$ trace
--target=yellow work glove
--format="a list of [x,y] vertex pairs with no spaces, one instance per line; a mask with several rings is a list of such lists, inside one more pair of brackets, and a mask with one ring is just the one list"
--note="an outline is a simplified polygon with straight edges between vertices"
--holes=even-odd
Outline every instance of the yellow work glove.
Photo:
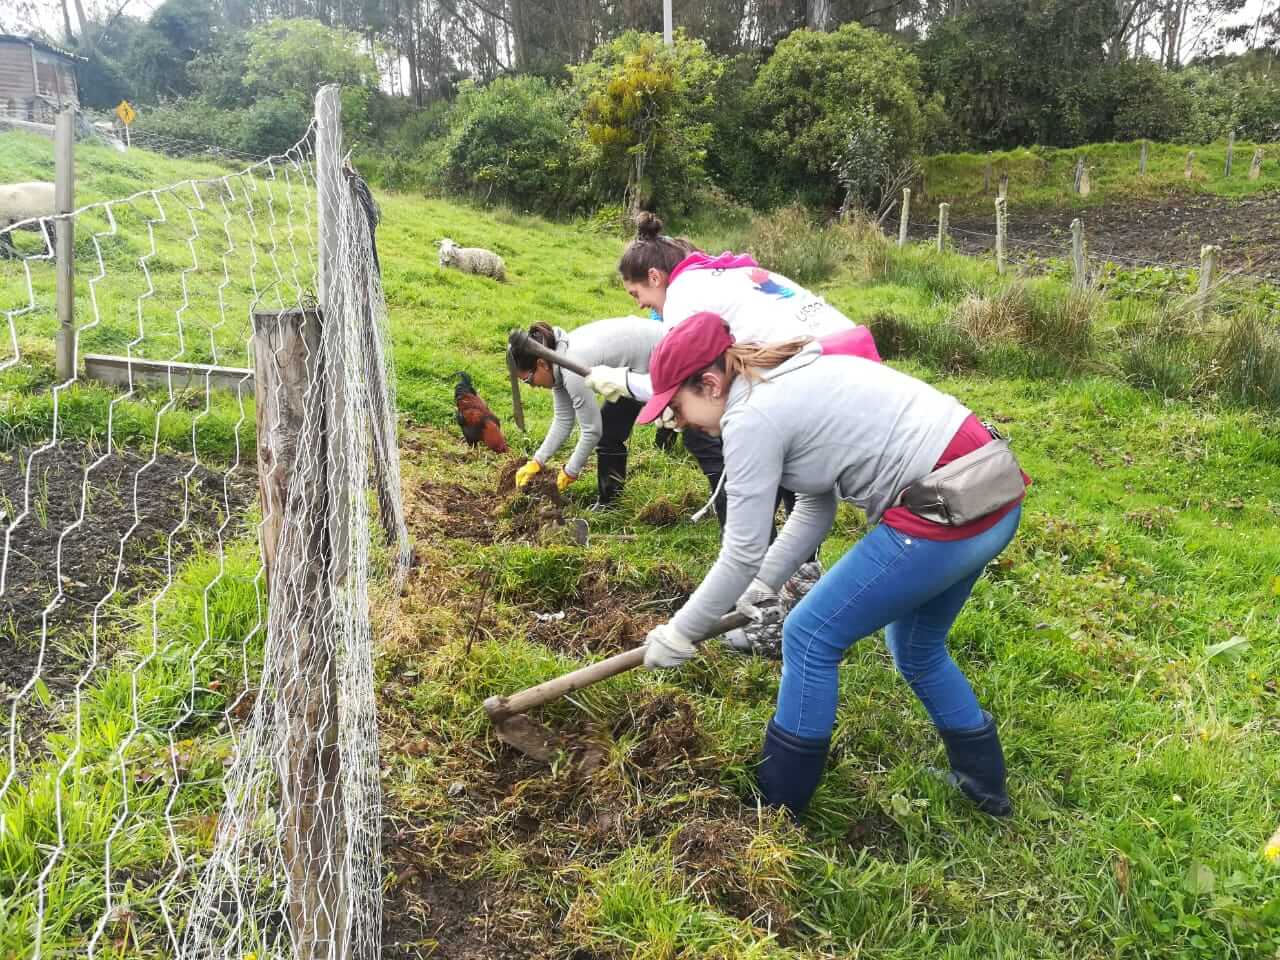
[[515,481],[517,489],[523,489],[532,479],[537,474],[542,471],[542,464],[533,459],[531,459],[516,471],[515,477]]
[[562,493],[578,478],[569,474],[562,468],[559,472],[557,478],[557,489]]

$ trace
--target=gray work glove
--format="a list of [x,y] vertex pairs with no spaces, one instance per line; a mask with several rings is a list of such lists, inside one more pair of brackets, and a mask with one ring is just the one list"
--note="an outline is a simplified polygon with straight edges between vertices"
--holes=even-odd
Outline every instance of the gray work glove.
[[696,648],[693,642],[680,633],[668,622],[659,625],[650,630],[646,638],[644,664],[647,669],[673,668],[681,666],[695,655]]
[[780,622],[785,615],[778,591],[756,577],[734,606],[737,612],[751,619],[753,623],[762,625]]

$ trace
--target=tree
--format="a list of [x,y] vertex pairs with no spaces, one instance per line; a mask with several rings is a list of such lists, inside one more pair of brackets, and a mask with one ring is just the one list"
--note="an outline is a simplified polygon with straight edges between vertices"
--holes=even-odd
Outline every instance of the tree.
[[706,45],[679,32],[672,47],[665,46],[660,35],[631,32],[597,48],[590,62],[572,69],[575,91],[583,105],[577,123],[585,135],[587,164],[603,173],[602,196],[622,194],[623,204],[634,209],[661,201],[664,208],[676,208],[689,204],[692,190],[706,179],[704,160],[712,132],[713,91],[724,64],[707,50]]
[[244,84],[259,97],[293,95],[309,99],[321,85],[328,83],[359,86],[374,86],[377,80],[377,70],[373,57],[361,50],[359,36],[347,30],[328,27],[315,20],[276,20],[255,28],[250,32],[244,66]]
[[775,158],[778,174],[789,188],[812,201],[832,205],[841,201],[842,191],[832,171],[847,153],[849,132],[869,115],[882,119],[885,129],[883,162],[894,167],[919,151],[923,132],[920,65],[915,56],[892,38],[855,24],[846,24],[831,34],[799,29],[782,41],[760,71],[753,86],[752,99],[763,147]]

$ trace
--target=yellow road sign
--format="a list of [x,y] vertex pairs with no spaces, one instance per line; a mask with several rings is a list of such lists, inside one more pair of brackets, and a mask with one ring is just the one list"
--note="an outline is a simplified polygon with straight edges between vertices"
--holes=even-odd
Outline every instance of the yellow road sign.
[[137,112],[128,101],[122,101],[115,109],[115,114],[125,126],[130,126],[137,117]]

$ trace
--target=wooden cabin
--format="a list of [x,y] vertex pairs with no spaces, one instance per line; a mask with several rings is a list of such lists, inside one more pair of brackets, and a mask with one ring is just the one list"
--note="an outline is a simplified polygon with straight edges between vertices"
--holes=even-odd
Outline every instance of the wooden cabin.
[[45,124],[52,124],[57,113],[67,105],[79,106],[79,100],[75,64],[83,58],[37,39],[0,33],[0,118]]

